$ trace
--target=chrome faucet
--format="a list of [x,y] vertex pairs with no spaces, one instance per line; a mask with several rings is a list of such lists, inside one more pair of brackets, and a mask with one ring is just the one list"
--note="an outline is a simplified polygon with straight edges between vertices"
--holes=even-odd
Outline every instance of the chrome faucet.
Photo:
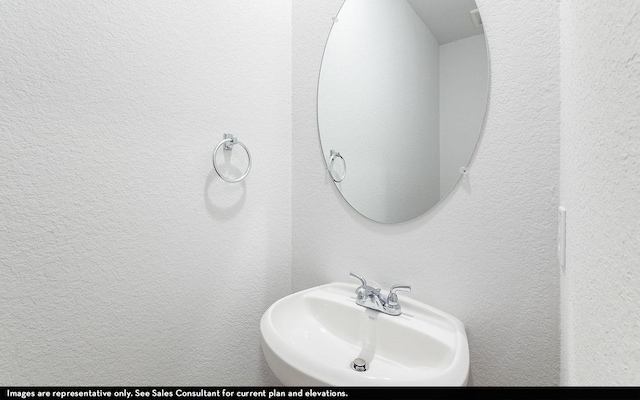
[[380,288],[376,288],[369,286],[363,277],[351,271],[349,275],[361,281],[361,285],[356,290],[356,304],[371,309],[375,310],[394,316],[400,315],[402,313],[398,298],[397,292],[402,291],[411,291],[410,285],[394,285],[390,288],[389,293],[386,299],[382,296]]

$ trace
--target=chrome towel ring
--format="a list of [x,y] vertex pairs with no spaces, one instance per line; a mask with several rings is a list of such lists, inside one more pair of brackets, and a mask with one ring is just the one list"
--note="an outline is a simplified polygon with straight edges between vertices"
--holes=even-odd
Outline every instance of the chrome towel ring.
[[[347,171],[347,167],[345,159],[339,154],[341,153],[334,151],[336,150],[331,150],[330,152],[330,156],[328,168],[327,168],[330,175],[334,182],[339,183],[341,182],[345,179]],[[335,177],[332,171],[332,167],[334,162],[337,158],[341,159],[344,165],[344,171],[342,177],[338,178]]]
[[[241,181],[245,179],[249,173],[252,165],[251,156],[249,151],[247,147],[242,143],[238,141],[238,138],[230,134],[224,134],[224,138],[216,147],[213,152],[212,160],[214,169],[221,179],[227,182],[232,183],[236,183]],[[216,164],[216,156],[220,147],[224,145],[224,151],[231,151],[235,145],[239,145],[244,148],[247,154],[248,160],[248,166],[246,170],[243,175],[236,179],[231,179],[223,175],[219,170]]]

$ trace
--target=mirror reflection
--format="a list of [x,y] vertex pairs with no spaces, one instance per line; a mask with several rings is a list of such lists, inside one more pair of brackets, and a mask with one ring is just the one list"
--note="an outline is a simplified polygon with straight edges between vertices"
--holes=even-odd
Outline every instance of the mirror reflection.
[[345,0],[331,30],[321,65],[318,90],[318,121],[321,145],[328,171],[342,195],[353,208],[366,217],[382,223],[399,223],[418,217],[433,207],[453,189],[474,152],[483,125],[489,85],[487,46],[479,12],[474,0]]

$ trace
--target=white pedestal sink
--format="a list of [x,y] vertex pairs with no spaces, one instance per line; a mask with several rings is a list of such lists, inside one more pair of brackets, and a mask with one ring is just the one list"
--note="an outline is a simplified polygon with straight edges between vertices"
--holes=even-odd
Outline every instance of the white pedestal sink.
[[[399,316],[392,316],[355,305],[355,290],[357,285],[342,283],[332,283],[292,294],[275,302],[264,314],[261,320],[262,347],[267,361],[273,372],[283,384],[291,386],[462,386],[467,384],[469,365],[469,355],[467,339],[463,324],[454,317],[415,300],[405,297],[401,299],[403,313]],[[357,357],[367,362],[366,371],[357,371],[352,368],[352,363]]]

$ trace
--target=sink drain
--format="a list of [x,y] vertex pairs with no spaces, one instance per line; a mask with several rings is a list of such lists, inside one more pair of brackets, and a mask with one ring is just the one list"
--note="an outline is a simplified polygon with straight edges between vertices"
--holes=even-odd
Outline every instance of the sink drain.
[[367,370],[368,369],[368,365],[364,359],[360,358],[356,358],[351,364],[351,368],[354,370],[358,372],[363,372]]

